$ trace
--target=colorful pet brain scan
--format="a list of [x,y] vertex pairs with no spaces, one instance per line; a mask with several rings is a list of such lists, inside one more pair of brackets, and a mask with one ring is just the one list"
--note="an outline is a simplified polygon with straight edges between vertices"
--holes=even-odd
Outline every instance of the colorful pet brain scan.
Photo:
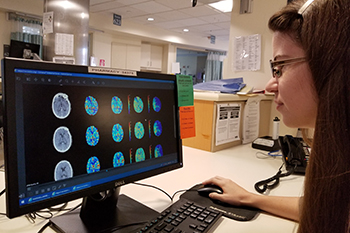
[[153,130],[155,135],[158,137],[162,134],[162,125],[160,121],[156,120],[153,126]]
[[155,147],[154,156],[156,158],[163,156],[163,149],[161,145],[159,144]]
[[138,96],[137,95],[134,99],[133,105],[134,107],[135,112],[137,113],[141,113],[143,111],[144,105],[142,99]]
[[87,166],[86,165],[87,172],[88,174],[100,171],[100,163],[97,157],[95,156],[93,156],[88,159]]
[[125,161],[124,156],[122,152],[117,152],[114,154],[113,161],[113,167],[119,167],[124,165],[125,163]]
[[70,114],[71,110],[71,104],[68,98],[68,95],[63,93],[58,93],[53,97],[52,104],[52,110],[55,116],[60,119],[64,119]]
[[137,162],[144,161],[145,159],[145,153],[143,148],[139,148],[136,150],[135,157],[135,161]]
[[72,137],[68,128],[63,126],[61,126],[55,130],[53,138],[53,144],[55,149],[59,152],[63,153],[67,151],[68,151],[72,144]]
[[61,180],[73,177],[73,170],[71,165],[67,160],[63,160],[59,162],[55,167],[54,173],[54,177],[55,181]]
[[112,133],[113,140],[117,142],[121,142],[124,136],[124,132],[122,126],[120,124],[116,124],[113,126]]
[[97,100],[93,97],[92,96],[88,96],[87,98],[86,96],[85,103],[85,109],[87,113],[87,114],[92,115],[90,116],[96,115],[97,111],[98,113],[98,108],[99,108]]
[[123,109],[123,105],[122,101],[119,97],[115,96],[112,98],[111,105],[112,110],[115,114],[119,114],[121,113]]
[[87,144],[91,146],[96,146],[99,141],[100,138],[98,130],[95,126],[91,126],[87,128],[85,136]]
[[134,129],[135,137],[138,139],[142,139],[144,135],[145,132],[143,124],[141,122],[137,122],[135,125]]
[[159,112],[161,109],[161,102],[159,98],[158,97],[154,97],[152,103],[153,108],[155,112]]

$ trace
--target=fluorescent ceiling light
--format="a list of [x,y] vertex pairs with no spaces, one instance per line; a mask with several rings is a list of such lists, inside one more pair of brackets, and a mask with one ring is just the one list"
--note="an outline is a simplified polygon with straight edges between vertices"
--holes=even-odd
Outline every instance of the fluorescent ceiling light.
[[189,29],[183,29],[184,32],[189,32]]
[[224,0],[214,3],[209,4],[209,6],[210,6],[220,11],[225,13],[226,12],[231,12],[232,10],[233,4],[233,0]]
[[146,20],[150,21],[154,21],[154,18],[151,18],[151,17]]

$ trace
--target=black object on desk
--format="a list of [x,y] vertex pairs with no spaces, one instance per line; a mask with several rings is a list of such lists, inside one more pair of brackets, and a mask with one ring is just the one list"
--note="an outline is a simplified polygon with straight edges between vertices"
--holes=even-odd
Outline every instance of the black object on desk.
[[[147,222],[151,219],[155,218],[160,215],[158,212],[142,204],[127,196],[122,194],[123,195],[119,195],[119,199],[116,211],[116,218],[110,219],[101,219],[100,224],[96,224],[95,222],[87,223],[82,221],[79,215],[80,213],[80,209],[61,215],[55,217],[50,220],[52,226],[56,231],[63,232],[73,233],[80,232],[78,233],[106,232],[110,232],[127,233],[135,231],[141,225]],[[103,216],[96,216],[97,219]]]
[[184,198],[190,201],[192,201],[198,204],[206,207],[220,212],[223,213],[223,216],[236,220],[241,221],[248,221],[254,219],[255,217],[260,211],[259,209],[247,207],[238,207],[223,203],[219,203],[207,197],[200,196],[197,191],[200,188],[204,186],[200,184],[194,186],[189,190],[180,196],[180,198]]
[[252,148],[253,148],[257,149],[271,152],[274,151],[278,151],[280,148],[280,146],[277,139],[275,140],[271,138],[273,137],[268,136],[264,136],[256,139],[252,142]]

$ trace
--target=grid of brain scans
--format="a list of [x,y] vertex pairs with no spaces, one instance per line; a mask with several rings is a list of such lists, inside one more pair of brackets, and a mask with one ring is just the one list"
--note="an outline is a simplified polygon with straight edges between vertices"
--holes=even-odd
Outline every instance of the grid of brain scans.
[[[30,124],[26,124],[25,135],[25,150],[32,157],[25,162],[26,169],[31,176],[27,176],[27,185],[36,185],[40,183],[63,180],[76,176],[89,175],[103,171],[109,171],[120,168],[130,166],[150,160],[156,160],[176,150],[176,144],[167,143],[167,138],[175,136],[174,122],[174,106],[167,106],[165,99],[170,98],[167,89],[148,89],[120,88],[85,86],[64,86],[60,89],[56,86],[24,84],[23,112]],[[39,169],[44,166],[46,171],[51,169],[51,174],[44,174]],[[36,101],[40,104],[34,106],[26,104],[30,101]],[[50,98],[41,98],[44,96],[50,96]],[[50,159],[45,159],[48,155]],[[85,161],[84,165],[80,161]]]
[[[112,140],[117,143],[122,143],[124,139],[130,141],[134,138],[141,141],[145,136],[150,138],[151,136],[160,137],[163,131],[161,121],[157,120],[143,120],[133,121],[129,121],[126,128],[120,123],[117,116],[115,122],[110,122],[110,137],[100,139],[99,129],[95,125],[91,125],[86,128],[85,136],[86,144],[92,147],[97,146],[100,140]],[[86,114],[92,118],[101,111],[110,112],[118,116],[124,111],[123,106],[128,106],[127,112],[130,117],[140,115],[145,111],[145,115],[149,114],[151,111],[157,113],[161,111],[162,106],[160,98],[156,96],[147,95],[145,99],[139,96],[134,96],[128,95],[124,102],[120,96],[113,96],[110,100],[110,109],[103,109],[104,105],[100,106],[98,99],[90,95],[85,97],[84,106]],[[128,159],[129,163],[146,161],[146,151],[148,154],[148,158],[157,158],[163,156],[162,144],[157,144],[152,148],[153,144],[145,148],[141,146],[137,148],[129,148],[128,153],[117,151],[110,156],[112,167],[119,167],[125,165],[125,160]],[[68,127],[63,126],[59,126],[55,131],[53,135],[53,146],[58,152],[63,153],[69,150],[73,143],[72,136]],[[59,119],[64,119],[68,117],[72,107],[67,93],[58,93],[53,97],[52,104],[53,115]],[[65,179],[73,176],[73,168],[68,160],[61,160],[56,165],[54,173],[54,179],[57,180]],[[100,171],[101,167],[100,159],[98,154],[91,154],[86,163],[86,173],[92,173]],[[97,118],[96,122],[100,121]]]

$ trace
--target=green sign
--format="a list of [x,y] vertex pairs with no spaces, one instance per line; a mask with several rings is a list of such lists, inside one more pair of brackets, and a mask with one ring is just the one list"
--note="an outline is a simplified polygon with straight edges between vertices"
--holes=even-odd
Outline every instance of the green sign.
[[184,106],[192,106],[193,104],[194,97],[193,96],[193,83],[192,76],[184,75],[176,75],[177,79],[178,97],[178,103],[179,107]]

